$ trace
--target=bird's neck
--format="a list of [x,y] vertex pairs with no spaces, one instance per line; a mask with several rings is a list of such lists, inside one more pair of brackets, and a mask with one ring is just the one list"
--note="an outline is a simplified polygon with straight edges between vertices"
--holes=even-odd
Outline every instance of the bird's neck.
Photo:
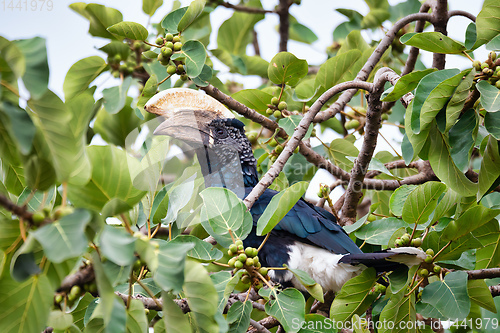
[[[217,148],[213,149],[205,146],[196,151],[203,175],[206,187],[224,187],[229,189],[236,193],[239,197],[244,197],[244,187],[254,187],[258,182],[258,175],[256,167],[256,160],[252,153],[241,154],[236,151],[221,151]],[[224,147],[219,149],[225,149]]]

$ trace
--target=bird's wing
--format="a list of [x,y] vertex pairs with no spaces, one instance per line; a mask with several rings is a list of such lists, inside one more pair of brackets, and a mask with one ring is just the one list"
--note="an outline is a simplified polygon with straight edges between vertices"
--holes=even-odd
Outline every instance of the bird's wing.
[[[322,208],[314,206],[301,199],[294,206],[273,230],[284,230],[291,234],[303,239],[307,242],[326,249],[337,254],[356,253],[363,253],[358,247],[349,237],[342,228],[337,224],[334,216]],[[250,209],[255,225],[270,202],[273,196],[279,192],[269,189],[268,188]],[[252,188],[246,188],[246,194],[247,196]]]

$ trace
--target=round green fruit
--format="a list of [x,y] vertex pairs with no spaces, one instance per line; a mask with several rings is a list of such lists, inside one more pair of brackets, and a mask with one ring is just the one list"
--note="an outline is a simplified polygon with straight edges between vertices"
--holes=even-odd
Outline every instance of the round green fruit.
[[412,240],[411,245],[414,247],[420,247],[422,244],[422,239],[420,238],[416,238]]
[[477,71],[481,70],[481,62],[479,60],[475,60],[473,63],[473,67],[477,70],[479,70]]
[[268,268],[263,267],[259,269],[259,273],[264,276],[266,276],[268,273]]
[[173,34],[169,33],[168,32],[165,36],[165,39],[168,41],[172,41],[174,37]]
[[247,258],[245,262],[245,265],[249,267],[254,266],[254,260],[251,258]]
[[480,65],[481,70],[488,68],[489,68],[489,67],[488,63],[485,62],[481,63],[481,67]]
[[238,256],[238,260],[242,262],[242,263],[246,261],[247,259],[247,258],[246,254],[243,253]]
[[300,146],[297,146],[294,151],[295,154],[299,153],[300,148],[298,147]]
[[410,236],[408,234],[404,234],[401,238],[401,240],[403,244],[404,245],[408,245],[410,242]]
[[184,65],[181,64],[177,65],[177,66],[176,70],[180,73],[184,72]]
[[282,115],[281,111],[277,110],[273,112],[273,116],[278,119],[282,117]]
[[175,44],[174,42],[174,51],[180,51],[182,49],[182,45],[184,45],[180,42],[176,42]]
[[236,253],[230,250],[227,251],[227,252],[229,256],[232,256]]
[[162,45],[164,44],[164,40],[163,37],[158,37],[155,42],[157,45]]
[[133,44],[133,49],[137,51],[139,51],[141,49],[142,45],[143,44],[139,41],[135,41]]
[[32,220],[35,225],[39,225],[40,224],[44,221],[45,217],[44,213],[40,211],[36,212],[35,212],[32,217]]
[[434,273],[439,274],[441,272],[442,268],[440,266],[436,265],[433,267],[433,269]]
[[433,261],[433,256],[427,255],[426,259],[425,257],[425,262],[428,263],[432,263]]
[[237,245],[238,252],[239,251],[243,251],[244,250],[244,246],[242,245]]
[[359,127],[360,126],[360,122],[358,120],[354,119],[345,123],[345,128],[346,130],[355,129]]
[[495,85],[499,90],[500,88],[500,80],[498,81],[496,81]]
[[428,277],[429,273],[427,269],[423,268],[424,269],[420,269],[418,273],[418,275],[424,278]]
[[497,56],[496,52],[492,51],[489,53],[489,57],[492,61],[496,61],[494,60],[498,57]]
[[243,262],[239,261],[237,261],[234,263],[234,267],[239,269],[243,268]]
[[181,80],[183,81],[187,81],[189,78],[187,74],[182,74],[180,77]]
[[277,106],[279,104],[279,100],[278,97],[273,97],[271,100],[271,104],[275,106]]
[[395,245],[397,247],[402,247],[403,245],[403,243],[401,239],[399,237],[397,240],[396,238]]
[[228,265],[232,268],[236,267],[235,266],[235,264],[237,260],[234,256],[233,258],[232,258],[228,261]]
[[169,58],[172,54],[173,53],[172,48],[166,47],[162,47],[161,50],[162,55],[167,58]]
[[56,304],[60,304],[62,302],[63,298],[62,294],[56,294],[54,300]]
[[253,252],[254,254],[253,249],[254,248],[249,247],[248,246],[245,250],[245,254],[249,257],[254,257]]
[[174,44],[171,42],[167,42],[166,44],[165,42],[165,47],[172,49],[174,48]]
[[389,115],[387,113],[383,113],[385,114],[382,114],[381,119],[385,121],[387,121],[389,119]]
[[372,222],[376,220],[377,218],[375,215],[371,214],[370,214],[367,219],[369,222]]
[[272,108],[267,108],[266,113],[266,114],[270,116],[271,115],[274,113],[274,110],[270,109]]
[[281,101],[278,105],[278,109],[281,110],[283,110],[287,108],[287,103],[285,101]]
[[275,139],[277,138],[273,138],[268,144],[270,145],[268,146],[275,147],[279,144],[277,140]]
[[70,293],[70,295],[74,295],[75,297],[75,298],[81,294],[81,287],[77,285],[75,285],[71,288]]
[[88,288],[89,292],[93,294],[95,294],[97,291],[97,286],[95,282],[93,283],[91,283]]
[[238,248],[236,244],[232,244],[229,246],[229,250],[233,252],[234,253],[236,253],[238,250]]
[[168,74],[171,75],[175,74],[177,69],[176,70],[176,66],[171,65],[166,68],[168,69],[166,69]]
[[251,281],[250,277],[248,275],[244,275],[243,277],[242,275],[241,282],[244,284],[249,284]]
[[280,154],[282,152],[284,148],[282,145],[277,145],[275,149],[276,153]]
[[426,254],[430,256],[434,256],[434,250],[429,248],[429,249],[426,250]]
[[180,42],[181,40],[182,39],[178,36],[174,36],[172,39],[172,42],[177,43],[175,42]]

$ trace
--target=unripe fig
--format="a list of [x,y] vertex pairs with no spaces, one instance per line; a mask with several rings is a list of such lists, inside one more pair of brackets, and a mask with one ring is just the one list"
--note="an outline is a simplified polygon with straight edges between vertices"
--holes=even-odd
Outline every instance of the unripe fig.
[[163,56],[167,58],[169,58],[172,54],[173,53],[172,48],[166,47],[162,47],[161,50]]
[[183,81],[187,81],[189,78],[187,74],[182,74],[180,77],[181,80]]
[[411,245],[414,247],[420,247],[422,244],[422,239],[420,238],[416,238],[412,240]]
[[266,276],[269,271],[266,267],[263,267],[259,269],[259,273],[263,275],[264,276]]
[[420,269],[418,273],[418,275],[424,278],[428,277],[429,273],[427,269],[423,268],[424,269]]
[[135,41],[133,44],[133,49],[137,51],[141,49],[142,45],[143,44],[139,41]]
[[244,268],[243,267],[243,263],[241,261],[237,261],[234,263],[234,267],[238,269]]
[[41,221],[42,223],[45,218],[45,215],[41,211],[35,212],[32,217],[32,220],[35,225],[40,225]]
[[473,63],[473,67],[478,71],[482,69],[481,66],[481,62],[479,60],[475,60]]
[[167,42],[166,44],[165,42],[165,47],[172,49],[174,48],[174,44],[171,42]]
[[495,85],[499,90],[500,88],[500,81],[496,81]]
[[251,258],[247,258],[245,262],[245,265],[249,267],[254,266],[254,260]]
[[155,42],[157,45],[163,45],[164,41],[163,37],[158,37]]
[[433,269],[434,273],[439,274],[441,272],[442,268],[440,266],[436,265],[433,267]]
[[247,257],[246,254],[243,253],[238,256],[238,260],[242,262],[242,263],[246,261]]
[[244,247],[243,245],[239,245],[237,246],[238,250],[239,251],[243,251]]
[[233,258],[232,258],[228,261],[228,265],[232,268],[236,267],[235,266],[235,264],[237,260],[234,256]]
[[275,149],[276,153],[280,154],[283,150],[284,149],[282,145],[277,145]]
[[172,38],[172,42],[174,43],[182,41],[181,40],[179,36],[175,36]]
[[385,114],[382,114],[381,119],[387,121],[389,119],[389,115],[387,113],[383,113]]
[[429,248],[429,249],[426,250],[426,254],[430,256],[434,256],[434,250]]
[[270,108],[269,107],[266,111],[266,114],[270,116],[271,114],[272,116],[274,112],[275,111]]
[[372,222],[376,220],[377,218],[375,215],[371,214],[370,214],[367,219],[369,222]]
[[244,275],[243,277],[242,275],[241,282],[244,284],[249,284],[251,281],[250,277],[248,275]]
[[77,285],[75,285],[71,288],[70,292],[70,296],[71,295],[75,296],[75,298],[81,294],[81,287]]
[[279,101],[278,108],[279,110],[283,110],[287,108],[287,103],[285,101],[281,101],[280,103]]
[[354,119],[355,120],[351,120],[345,123],[345,126],[346,130],[355,129],[359,127],[360,126],[360,122],[358,120]]
[[282,115],[281,111],[277,110],[273,112],[273,116],[278,119],[282,117]]
[[236,253],[230,250],[227,251],[227,252],[229,256],[232,256]]
[[235,253],[239,250],[238,249],[236,244],[232,244],[229,246],[229,250],[233,252],[234,253]]
[[481,70],[482,70],[486,68],[490,68],[489,67],[488,63],[484,62],[482,63],[481,64],[481,68],[480,66]]
[[168,41],[172,41],[174,37],[173,34],[169,33],[168,32],[165,36],[165,39]]
[[176,51],[180,51],[182,49],[182,45],[184,45],[180,42],[176,42],[175,44],[174,42],[174,46],[173,50]]
[[498,57],[497,56],[496,52],[492,51],[489,53],[489,57],[492,61],[496,61],[494,60]]
[[177,69],[176,68],[175,66],[171,65],[166,68],[168,69],[166,69],[168,74],[171,75],[175,74]]
[[427,255],[426,259],[425,257],[425,262],[428,263],[432,263],[433,261],[433,256]]
[[278,97],[273,97],[271,100],[271,104],[275,106],[277,106],[279,104],[279,100]]
[[62,294],[56,294],[54,300],[56,304],[60,304],[62,302],[63,298]]
[[345,112],[347,116],[351,118],[355,118],[356,116],[356,112],[353,110],[351,109]]
[[408,234],[403,234],[405,235],[401,236],[401,239],[404,245],[408,245],[410,242],[410,235]]
[[253,252],[253,248],[249,247],[248,246],[245,250],[245,254],[249,257],[254,257]]
[[299,146],[297,146],[294,151],[295,154],[299,153]]

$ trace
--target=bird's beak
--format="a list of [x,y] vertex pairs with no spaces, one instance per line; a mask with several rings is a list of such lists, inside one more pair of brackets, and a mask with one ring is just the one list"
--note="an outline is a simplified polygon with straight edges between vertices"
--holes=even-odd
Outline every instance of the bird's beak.
[[192,144],[208,144],[211,138],[208,126],[212,120],[219,118],[234,118],[234,115],[222,104],[213,98],[200,91],[183,88],[173,88],[162,91],[151,98],[145,105],[145,110],[163,117],[165,120],[158,126],[154,132],[155,135],[167,135]]

